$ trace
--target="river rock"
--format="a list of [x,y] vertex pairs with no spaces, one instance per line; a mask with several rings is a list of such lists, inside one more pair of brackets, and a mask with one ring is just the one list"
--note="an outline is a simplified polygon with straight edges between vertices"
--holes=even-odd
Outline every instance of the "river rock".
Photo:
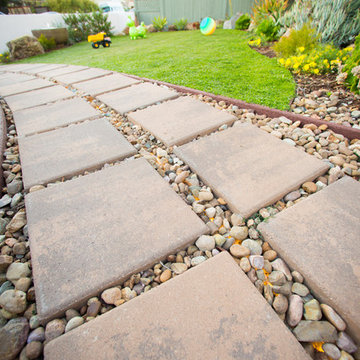
[[234,226],[231,228],[230,235],[231,236],[238,240],[244,240],[247,238],[248,234],[248,227],[246,226]]
[[121,299],[121,291],[119,288],[115,287],[107,289],[101,294],[101,296],[102,300],[107,304],[111,304],[111,305],[115,304],[116,301]]
[[73,317],[66,325],[65,329],[65,333],[68,332],[81,325],[84,323],[84,319],[80,316],[76,316],[78,317]]
[[295,190],[297,191],[294,191],[288,194],[284,197],[285,202],[292,201],[294,201],[301,197],[301,194],[299,190]]
[[58,337],[64,333],[65,329],[65,323],[63,320],[59,319],[55,319],[47,323],[45,330],[45,337],[46,341],[50,341]]
[[292,292],[299,295],[303,297],[307,296],[309,293],[309,289],[304,285],[300,283],[297,283],[295,282],[292,287]]
[[320,306],[323,313],[327,320],[333,325],[340,331],[344,331],[346,328],[346,324],[344,320],[337,314],[333,308],[325,304],[321,304]]
[[215,248],[215,240],[213,236],[205,235],[201,235],[198,239],[195,244],[201,251],[206,251],[206,250],[210,251]]
[[250,249],[244,246],[238,244],[234,244],[230,247],[230,251],[231,255],[232,255],[237,258],[241,258],[250,255]]
[[270,273],[268,277],[269,282],[273,285],[277,285],[280,286],[286,283],[286,279],[284,274],[280,271],[275,270]]
[[278,258],[272,262],[271,263],[272,266],[274,270],[280,271],[283,272],[286,277],[288,281],[290,281],[292,280],[292,276],[290,271],[288,267],[284,261],[282,259]]
[[206,257],[202,256],[197,256],[191,259],[191,266],[196,266],[205,261],[206,259]]
[[314,320],[316,321],[321,319],[322,315],[322,314],[319,302],[315,299],[314,299],[304,304],[304,316],[306,320]]
[[275,310],[278,314],[285,314],[288,308],[288,301],[287,297],[281,294],[278,294],[275,298],[273,302],[273,306]]
[[42,353],[43,348],[43,344],[41,342],[37,341],[34,341],[26,345],[26,349],[25,351],[26,357],[30,360],[34,360],[40,357]]
[[10,320],[7,324],[0,328],[0,359],[5,360],[10,360],[14,359],[21,350],[25,344],[29,330],[29,326],[27,320],[24,318],[17,318]]
[[261,255],[262,253],[262,248],[260,244],[256,241],[251,239],[247,239],[242,242],[242,246],[247,247],[250,251],[251,255]]
[[101,302],[99,300],[95,300],[90,303],[87,309],[87,314],[86,312],[87,317],[96,317],[98,314],[100,310],[101,306]]
[[354,360],[354,357],[352,356],[346,352],[342,350],[341,352],[341,356],[339,360]]
[[171,270],[176,274],[178,275],[181,274],[187,270],[187,265],[183,263],[173,263],[171,266]]
[[337,347],[336,345],[330,343],[326,343],[322,345],[323,351],[324,349],[325,354],[334,360],[336,360],[340,359],[341,355],[340,351]]
[[9,232],[14,233],[16,232],[25,226],[27,222],[26,217],[25,211],[24,210],[20,210],[12,219],[8,225],[7,224],[6,228]]
[[303,320],[299,322],[299,323],[293,331],[293,332],[297,339],[301,342],[335,342],[337,338],[337,332],[335,327],[326,321],[313,321]]
[[22,191],[23,187],[22,181],[15,179],[12,182],[7,185],[7,191],[9,195],[14,195]]
[[242,257],[244,258],[241,258],[239,265],[244,272],[247,273],[249,270],[250,272],[251,267],[250,263],[247,257]]
[[205,191],[203,190],[199,192],[199,200],[202,201],[210,201],[212,200],[214,196],[213,195],[210,191]]
[[7,311],[13,314],[18,314],[23,313],[26,309],[27,304],[26,297],[26,293],[22,291],[18,290],[6,290],[0,297],[0,306],[1,306]]
[[249,258],[249,259],[251,266],[257,269],[263,269],[264,265],[264,260],[263,256],[259,255],[251,255]]
[[337,340],[336,343],[339,348],[351,354],[352,353],[354,353],[357,349],[357,347],[353,340],[351,339],[349,335],[348,335],[344,332],[340,332]]
[[13,261],[13,260],[12,256],[6,255],[0,255],[0,273],[6,272],[6,271]]
[[215,242],[216,246],[222,247],[225,242],[226,242],[226,238],[223,236],[219,234],[215,234],[214,237]]
[[244,219],[241,215],[237,214],[235,214],[235,213],[231,215],[230,220],[231,224],[234,226],[238,226],[243,225],[245,224],[245,220]]
[[292,327],[296,326],[300,321],[302,317],[303,313],[303,303],[301,297],[298,295],[291,295],[289,299],[289,308],[287,314],[287,320],[288,324]]
[[33,341],[38,341],[43,342],[45,339],[45,331],[43,327],[39,327],[35,329],[29,334],[29,335],[27,339],[27,343],[29,343]]
[[172,272],[171,274],[171,270],[167,269],[166,269],[161,273],[160,277],[160,281],[163,283],[167,281],[171,278]]
[[23,277],[29,277],[31,273],[31,272],[27,263],[23,263],[15,262],[17,263],[12,263],[8,268],[6,274],[6,278],[10,281],[14,283],[18,280]]

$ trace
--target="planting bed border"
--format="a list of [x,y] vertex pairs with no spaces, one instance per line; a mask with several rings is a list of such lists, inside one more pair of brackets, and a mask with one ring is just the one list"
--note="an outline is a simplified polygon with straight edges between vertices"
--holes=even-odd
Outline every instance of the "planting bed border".
[[310,124],[314,124],[318,126],[325,124],[336,133],[341,134],[351,140],[354,139],[360,139],[360,130],[327,121],[320,120],[286,111],[279,110],[256,104],[249,103],[236,99],[210,93],[199,90],[173,84],[157,80],[150,79],[123,73],[119,73],[121,74],[135,79],[166,86],[182,93],[189,93],[195,95],[201,95],[210,97],[218,102],[223,101],[228,105],[235,105],[242,109],[248,109],[253,110],[260,115],[265,115],[271,118],[275,118],[283,116],[293,121],[300,121],[301,125]]
[[[1,189],[4,185],[3,168],[2,169],[3,158],[3,154],[5,149],[7,138],[7,133],[6,118],[2,108],[0,106],[0,149],[1,153],[0,160],[0,183]],[[0,191],[1,195],[3,191]]]

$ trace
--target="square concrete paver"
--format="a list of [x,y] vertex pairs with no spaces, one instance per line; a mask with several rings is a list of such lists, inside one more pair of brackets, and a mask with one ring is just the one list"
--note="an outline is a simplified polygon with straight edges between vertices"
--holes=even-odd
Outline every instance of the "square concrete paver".
[[72,99],[66,100],[46,105],[39,106],[28,109],[21,110],[13,112],[13,115],[18,135],[19,136],[26,136],[51,130],[88,119],[94,118],[101,115],[101,113],[97,111],[86,101],[80,98],[74,98]]
[[23,174],[24,189],[28,189],[37,184],[45,184],[62,178],[63,177],[68,178],[81,173],[86,170],[92,170],[100,167],[105,163],[123,159],[136,153],[135,149],[106,119],[98,119],[60,129],[19,139],[20,156]]
[[33,79],[35,80],[31,80],[23,82],[12,84],[10,85],[0,86],[0,95],[2,96],[6,96],[18,94],[38,89],[49,87],[54,85],[55,84],[51,82],[43,79]]
[[33,69],[41,67],[41,66],[45,64],[14,64],[3,66],[1,68],[7,71],[16,72],[25,72],[30,69]]
[[144,83],[132,86],[116,91],[104,94],[97,97],[101,102],[103,102],[121,114],[151,105],[156,103],[174,98],[178,96],[178,93],[169,89],[148,83]]
[[53,70],[65,67],[68,65],[64,64],[42,64],[42,66],[34,68],[28,69],[25,72],[29,74],[36,74],[41,72]]
[[16,83],[20,83],[25,82],[30,80],[34,80],[37,78],[36,77],[28,75],[23,74],[9,73],[5,73],[1,75],[0,76],[0,86],[4,86],[13,85]]
[[175,153],[188,164],[217,195],[225,199],[232,210],[246,218],[263,207],[272,204],[308,180],[312,180],[322,174],[328,169],[328,165],[312,156],[305,153],[298,149],[287,144],[252,125],[238,123],[231,128],[192,142],[175,149]]
[[135,84],[140,83],[140,81],[129,77],[115,73],[110,75],[105,78],[98,78],[73,84],[73,87],[85,93],[93,96],[127,87]]
[[[61,75],[52,78],[60,83],[67,84],[72,84],[74,83],[88,80],[105,76],[111,74],[111,71],[95,68],[89,68],[84,70]],[[106,81],[105,77],[102,81]]]
[[154,135],[168,146],[181,145],[195,138],[200,135],[205,135],[215,130],[224,124],[232,124],[237,118],[227,112],[216,109],[210,105],[204,103],[189,97],[180,97],[180,98],[141,110],[129,114],[129,119]]
[[33,271],[37,302],[37,310],[41,319],[47,319],[61,314],[67,309],[78,305],[107,287],[120,283],[132,274],[148,268],[158,261],[195,241],[198,236],[207,232],[207,227],[191,209],[170,187],[144,158],[134,160],[132,159],[121,164],[27,195],[26,204]]
[[15,111],[49,103],[68,98],[75,96],[73,93],[62,86],[56,85],[48,88],[35,90],[26,93],[8,96],[4,98],[12,111]]
[[306,352],[241,270],[228,253],[224,252],[179,276],[74,330],[48,343],[45,348],[45,356],[47,360],[78,359],[98,360],[113,359],[142,360],[149,359],[193,360],[201,359],[220,360],[238,359],[245,360],[287,360],[291,359],[302,360],[310,360]]
[[88,69],[88,67],[82,66],[68,65],[68,66],[40,72],[39,71],[38,75],[47,78],[51,78],[65,74],[67,74]]
[[359,264],[360,254],[360,183],[349,177],[345,177],[315,194],[277,215],[267,223],[262,223],[258,228],[269,243],[284,259],[292,269],[299,271],[304,277],[306,282],[320,301],[331,306],[343,317],[347,324],[347,330],[360,344],[360,268]]

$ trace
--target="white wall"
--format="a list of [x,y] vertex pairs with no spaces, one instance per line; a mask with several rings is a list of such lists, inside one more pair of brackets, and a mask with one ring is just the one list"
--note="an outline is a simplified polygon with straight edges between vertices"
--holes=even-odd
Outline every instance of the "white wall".
[[[61,24],[65,27],[65,24],[62,18],[62,14],[45,13],[41,14],[33,14],[11,15],[0,15],[0,53],[8,50],[6,43],[11,40],[26,35],[32,35],[31,30],[52,27],[56,27]],[[124,12],[112,12],[108,13],[108,17],[114,27],[113,32],[114,34],[118,34],[125,29],[128,15]]]

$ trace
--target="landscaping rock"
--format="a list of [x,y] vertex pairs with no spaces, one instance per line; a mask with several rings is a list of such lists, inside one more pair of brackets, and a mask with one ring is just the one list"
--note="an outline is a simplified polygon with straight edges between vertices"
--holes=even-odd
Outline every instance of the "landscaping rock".
[[195,243],[198,248],[203,251],[209,250],[210,251],[215,248],[215,240],[213,236],[203,235],[201,235]]
[[101,296],[102,300],[107,304],[115,304],[116,301],[121,299],[122,295],[121,296],[121,291],[119,288],[115,287],[107,289],[101,294]]
[[6,274],[6,278],[10,281],[14,283],[21,278],[30,276],[31,272],[27,263],[23,263],[15,262],[17,263],[12,263],[8,268]]
[[323,351],[324,349],[325,354],[334,360],[336,360],[340,359],[341,355],[341,353],[339,349],[338,349],[336,345],[330,343],[326,343],[322,345]]
[[337,339],[337,332],[334,326],[329,323],[330,322],[324,321],[311,321],[303,320],[299,322],[299,323],[293,331],[294,334],[299,341],[304,342],[335,342]]
[[76,316],[78,317],[73,317],[66,325],[65,329],[65,333],[68,332],[81,325],[84,323],[84,319],[80,316]]
[[10,360],[14,359],[21,350],[25,344],[29,330],[29,326],[27,320],[24,318],[17,318],[11,320],[4,326],[0,328],[0,359],[5,360]]
[[319,302],[315,299],[314,299],[304,304],[304,312],[305,310],[304,316],[306,320],[320,320],[322,316],[322,312],[321,311]]
[[349,335],[348,335],[344,332],[340,332],[337,340],[336,343],[339,348],[349,353],[354,353],[357,349],[357,347],[353,340],[351,339]]
[[321,304],[320,306],[323,313],[327,320],[333,325],[340,331],[344,331],[346,328],[346,324],[344,320],[336,313],[334,309],[329,306],[325,304]]
[[26,309],[27,304],[26,297],[26,293],[22,291],[18,290],[6,290],[0,297],[0,306],[1,306],[7,311],[13,314],[18,314],[23,313]]
[[303,313],[303,303],[301,297],[297,295],[291,295],[289,299],[289,307],[287,315],[287,320],[288,324],[292,327],[295,327],[300,321],[302,317]]
[[40,357],[42,353],[43,348],[43,344],[41,342],[37,341],[34,341],[26,345],[25,351],[26,357],[30,360],[34,360]]
[[65,330],[65,323],[63,320],[59,319],[56,319],[51,321],[46,325],[45,332],[45,339],[48,341],[50,341],[63,334]]
[[13,40],[7,43],[10,52],[10,56],[12,60],[24,59],[25,58],[45,53],[41,43],[34,37],[28,36],[24,36]]

